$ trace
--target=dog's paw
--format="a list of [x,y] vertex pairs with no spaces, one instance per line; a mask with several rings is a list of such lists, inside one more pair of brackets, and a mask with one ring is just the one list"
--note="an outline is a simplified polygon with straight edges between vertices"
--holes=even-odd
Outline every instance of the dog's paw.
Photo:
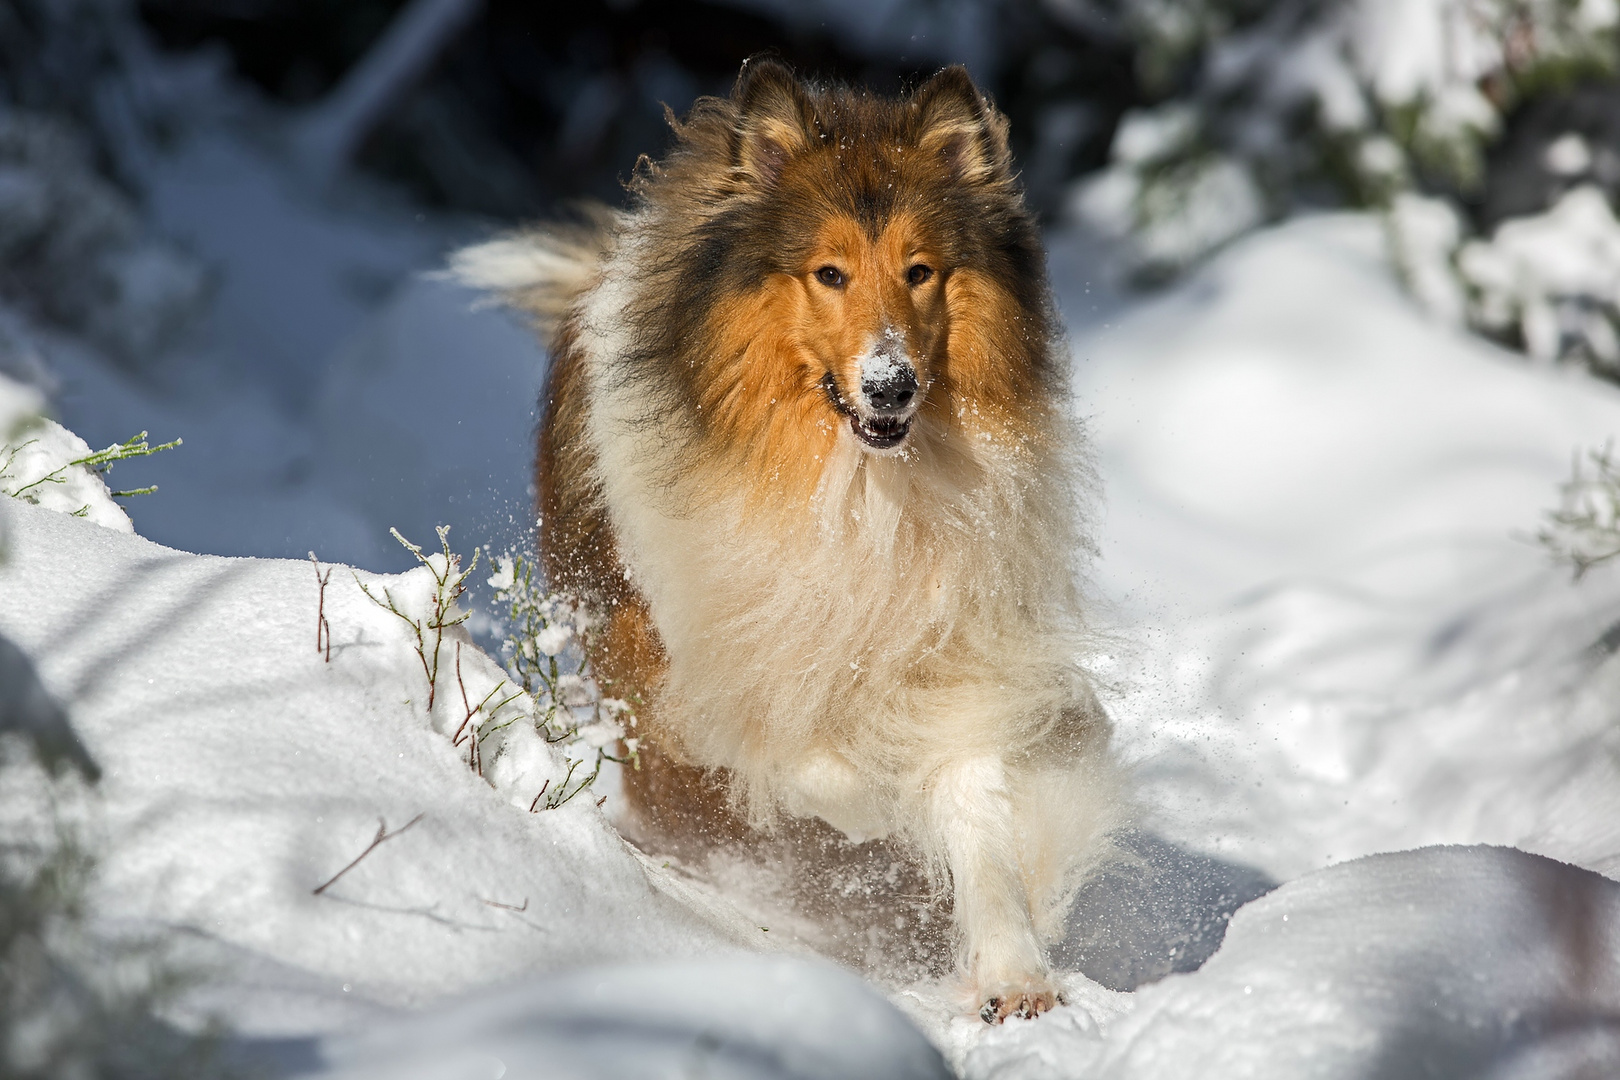
[[999,1024],[1009,1017],[1031,1019],[1064,1002],[1061,995],[1048,986],[1042,986],[1006,991],[990,996],[979,1009],[979,1016],[986,1024]]

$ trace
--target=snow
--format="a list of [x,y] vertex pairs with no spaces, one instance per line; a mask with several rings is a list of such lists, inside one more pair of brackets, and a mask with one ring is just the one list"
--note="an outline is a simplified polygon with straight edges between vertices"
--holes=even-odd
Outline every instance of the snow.
[[599,968],[476,998],[426,1022],[398,1023],[333,1049],[338,1066],[326,1076],[333,1080],[440,1080],[451,1077],[548,1076],[701,1076],[724,1080],[841,1080],[856,1076],[879,1076],[896,1080],[943,1080],[950,1075],[937,1051],[869,986],[827,963],[775,958],[689,961]]
[[171,341],[204,303],[208,282],[201,266],[169,242],[151,237],[127,195],[94,171],[95,148],[65,121],[48,115],[0,106],[0,261],[17,264],[0,271],[7,278],[8,293],[21,296],[38,315],[75,326],[113,352],[125,357],[152,351]]
[[[89,906],[97,925],[158,933],[208,978],[172,1010],[182,1025],[218,1012],[250,1051],[339,1077],[533,1075],[568,1060],[584,1075],[640,1075],[701,1060],[719,1076],[940,1075],[941,1061],[964,1077],[1388,1075],[1416,1060],[1491,1076],[1557,1076],[1616,1051],[1597,1018],[1615,1009],[1613,878],[1620,874],[1620,786],[1613,632],[1620,580],[1601,567],[1576,584],[1531,541],[1576,454],[1620,431],[1620,391],[1569,368],[1531,365],[1416,307],[1394,279],[1381,222],[1362,214],[1307,217],[1244,239],[1185,281],[1146,300],[1111,294],[1083,237],[1054,235],[1053,268],[1076,357],[1076,387],[1108,494],[1095,589],[1111,643],[1098,665],[1137,788],[1139,830],[1080,901],[1069,939],[1055,951],[1067,1004],[1044,1018],[988,1029],[955,1000],[952,980],[873,970],[865,982],[809,956],[815,934],[759,921],[760,883],[647,859],[619,839],[591,793],[552,810],[530,808],[566,767],[511,702],[474,762],[457,731],[506,674],[459,628],[446,629],[432,709],[413,631],[437,590],[429,567],[380,576],[414,561],[386,535],[391,524],[420,544],[453,513],[456,550],[520,541],[531,526],[526,489],[539,356],[526,332],[447,283],[399,270],[429,244],[399,223],[314,203],[269,181],[232,194],[224,181],[250,151],[215,148],[217,198],[261,199],[262,213],[352,230],[321,252],[266,248],[268,264],[233,282],[254,238],[208,237],[203,208],[187,209],[224,271],[208,346],[176,380],[131,378],[73,339],[41,332],[67,424],[185,436],[185,447],[122,469],[163,489],[132,503],[137,536],[8,499],[9,544],[0,567],[0,672],[32,702],[7,729],[72,730],[103,771],[85,815],[101,865]],[[394,253],[386,298],[301,310],[281,275],[334,277],[366,251]],[[0,825],[39,816],[44,781],[13,764],[0,785]],[[276,382],[217,370],[237,343],[261,361],[311,349]],[[315,647],[319,611],[331,625],[331,662]],[[1578,931],[1597,961],[1565,963]],[[331,572],[322,607],[309,548]]]
[[1223,950],[1195,975],[1176,975],[1138,993],[1134,1011],[1114,1025],[1089,1068],[1056,1075],[1114,1078],[1184,1077],[1194,1061],[1201,1076],[1269,1078],[1379,1076],[1540,1076],[1611,1075],[1620,1062],[1620,1038],[1607,1020],[1620,1002],[1620,884],[1598,875],[1507,848],[1444,847],[1374,856],[1302,877],[1243,909],[1232,921]]
[[[77,435],[46,417],[33,415],[9,425],[11,434],[0,437],[0,494],[86,519],[100,526],[124,532],[134,532],[133,525],[121,506],[117,504],[101,475],[80,462],[92,455],[92,449]],[[37,408],[28,389],[0,376],[0,396]],[[8,426],[0,422],[0,431]]]
[[[223,966],[251,959],[268,986],[240,988],[250,998],[231,1018],[246,1033],[280,1035],[341,1022],[344,1001],[406,1006],[539,969],[601,961],[723,954],[759,931],[671,898],[677,887],[640,861],[585,798],[539,814],[526,809],[535,789],[560,775],[559,760],[532,731],[486,783],[472,772],[440,728],[464,708],[448,670],[434,713],[428,714],[424,673],[403,622],[365,598],[359,588],[421,590],[423,570],[394,579],[336,570],[325,593],[333,659],[315,650],[317,584],[310,563],[188,555],[36,507],[14,503],[12,554],[0,568],[0,632],[34,660],[41,682],[69,709],[74,726],[105,773],[98,789],[104,848],[95,905],[105,918],[190,927],[201,955]],[[364,849],[381,820],[395,830],[419,813],[420,825],[381,846],[320,897],[311,892]],[[469,697],[503,675],[483,653],[466,646],[461,653]]]
[[529,481],[542,355],[528,331],[496,311],[476,309],[477,294],[430,274],[465,224],[422,219],[384,194],[357,184],[319,196],[286,161],[237,136],[212,130],[197,134],[145,166],[149,208],[161,226],[206,260],[218,278],[212,308],[187,345],[146,371],[129,372],[75,339],[35,328],[59,385],[52,395],[55,414],[72,430],[99,446],[147,428],[158,438],[185,437],[186,447],[143,464],[141,475],[162,487],[164,497],[130,504],[141,534],[193,552],[299,558],[312,549],[325,558],[381,569],[405,569],[411,561],[387,536],[391,526],[422,539],[443,522],[460,537],[509,547],[527,535],[533,522]]
[[1463,278],[1479,293],[1480,322],[1490,328],[1518,328],[1532,357],[1548,363],[1567,354],[1571,338],[1598,364],[1612,371],[1620,367],[1620,344],[1613,324],[1620,305],[1620,228],[1602,191],[1583,184],[1566,193],[1544,213],[1503,222],[1489,242],[1474,240],[1463,247],[1456,258]]
[[1588,652],[1615,616],[1616,584],[1610,576],[1574,586],[1530,540],[1580,447],[1601,446],[1620,426],[1620,392],[1570,371],[1534,368],[1420,312],[1401,297],[1382,260],[1380,232],[1368,217],[1310,218],[1246,241],[1192,282],[1081,342],[1079,380],[1110,491],[1099,584],[1151,628],[1121,660],[1127,690],[1115,707],[1125,747],[1138,760],[1150,827],[1197,850],[1216,851],[1285,880],[1338,859],[1422,843],[1508,842],[1609,872],[1620,866],[1614,796],[1585,808],[1566,802],[1571,783],[1602,792],[1609,779],[1605,649]]
[[1124,251],[1138,273],[1161,277],[1178,272],[1241,233],[1302,206],[1320,206],[1324,179],[1342,204],[1381,207],[1396,193],[1439,190],[1462,197],[1479,189],[1486,171],[1485,149],[1505,128],[1507,99],[1490,88],[1505,81],[1523,86],[1588,63],[1608,67],[1620,8],[1612,1],[1502,3],[1497,0],[1348,0],[1324,4],[1256,8],[1241,17],[1231,5],[1125,0],[1122,14],[1145,46],[1140,54],[1170,68],[1156,77],[1176,91],[1167,99],[1128,115],[1116,133],[1108,168],[1076,182],[1075,210],[1094,227],[1129,233]]

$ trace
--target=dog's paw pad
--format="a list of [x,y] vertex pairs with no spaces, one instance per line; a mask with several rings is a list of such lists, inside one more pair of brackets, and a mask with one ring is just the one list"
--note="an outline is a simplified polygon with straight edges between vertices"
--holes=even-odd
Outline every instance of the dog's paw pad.
[[1064,1002],[1061,996],[1052,990],[1028,990],[989,998],[979,1010],[979,1016],[987,1024],[998,1024],[1010,1017],[1031,1019]]

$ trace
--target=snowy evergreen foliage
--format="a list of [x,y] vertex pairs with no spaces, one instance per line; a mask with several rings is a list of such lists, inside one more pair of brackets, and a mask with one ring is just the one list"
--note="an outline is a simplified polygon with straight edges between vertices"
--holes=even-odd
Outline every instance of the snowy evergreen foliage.
[[1117,11],[1136,41],[1138,76],[1160,103],[1126,114],[1115,133],[1109,166],[1078,184],[1073,205],[1082,218],[1122,241],[1128,272],[1145,281],[1173,275],[1245,232],[1303,206],[1365,206],[1386,211],[1393,259],[1413,295],[1440,319],[1476,329],[1543,362],[1581,361],[1608,378],[1620,378],[1620,223],[1612,212],[1620,189],[1620,90],[1613,81],[1620,62],[1620,4],[1607,0],[1121,0]]
[[207,291],[207,276],[199,263],[166,241],[148,235],[131,198],[95,170],[93,149],[84,135],[65,119],[25,110],[0,108],[0,296],[17,303],[35,317],[83,334],[112,353],[129,361],[142,360],[174,339],[199,311]]
[[1548,523],[1537,536],[1558,561],[1570,565],[1578,579],[1592,568],[1620,556],[1620,462],[1615,461],[1612,445],[1587,453],[1590,472],[1577,457],[1570,480],[1562,486],[1560,507],[1548,514]]
[[1474,323],[1493,335],[1516,340],[1536,360],[1580,359],[1611,378],[1620,378],[1620,340],[1616,333],[1616,319],[1620,317],[1620,225],[1603,193],[1592,185],[1570,191],[1545,213],[1504,221],[1489,241],[1471,240],[1457,252],[1456,265],[1469,292],[1469,313]]
[[157,69],[129,0],[16,0],[0,9],[0,299],[12,302],[31,317],[80,334],[127,363],[141,364],[168,345],[198,316],[209,295],[209,276],[201,262],[147,227],[134,192],[136,146],[156,141]]
[[1526,95],[1584,74],[1612,71],[1619,11],[1612,0],[1291,0],[1267,5],[1242,0],[1124,0],[1121,13],[1138,38],[1140,76],[1166,96],[1161,104],[1128,114],[1114,137],[1111,165],[1083,188],[1078,204],[1085,217],[1130,237],[1137,272],[1150,276],[1176,272],[1237,235],[1302,203],[1386,206],[1401,192],[1427,189],[1461,196],[1478,191],[1485,175],[1485,149],[1501,130],[1506,113]]

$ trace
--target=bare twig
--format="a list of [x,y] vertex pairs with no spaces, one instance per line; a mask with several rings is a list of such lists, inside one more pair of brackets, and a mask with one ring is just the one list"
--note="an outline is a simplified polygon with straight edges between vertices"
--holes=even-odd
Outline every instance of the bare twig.
[[425,816],[425,812],[417,815],[404,826],[391,833],[387,831],[385,819],[379,818],[379,829],[372,841],[353,861],[340,870],[325,882],[313,890],[313,895],[321,895],[346,873],[357,865],[383,842],[396,837],[409,830]]
[[470,705],[461,669],[461,642],[457,641],[455,653],[455,672],[458,685],[466,712],[463,720],[452,737],[452,746],[459,746],[464,736],[463,733],[478,709]]
[[382,588],[384,600],[379,600],[359,578],[356,573],[355,580],[364,595],[374,603],[398,617],[412,629],[416,639],[416,652],[422,665],[428,682],[429,692],[427,707],[431,711],[435,693],[435,671],[429,664],[427,656],[423,629],[420,621],[412,618],[399,609],[386,587]]
[[[425,622],[401,611],[386,587],[382,588],[383,599],[379,600],[355,574],[355,580],[362,592],[374,603],[398,617],[412,628],[418,654],[428,683],[427,709],[431,713],[436,697],[436,685],[443,634],[446,629],[466,621],[470,614],[456,612],[455,604],[464,591],[466,581],[478,565],[479,551],[475,549],[471,563],[463,570],[458,556],[450,550],[447,537],[449,526],[437,527],[443,561],[441,568],[417,545],[409,541],[395,529],[390,529],[391,535],[428,569],[435,582],[431,615]],[[432,631],[432,647],[428,646],[427,631]]]
[[536,812],[540,809],[551,810],[557,809],[571,800],[593,784],[600,774],[603,757],[599,755],[591,772],[577,782],[573,780],[575,772],[582,763],[579,759],[569,759],[567,770],[556,792],[549,798],[545,798],[550,781],[545,782],[536,797],[531,803],[530,812]]
[[526,911],[528,907],[529,901],[527,897],[523,901],[521,906],[515,906],[479,897],[480,901],[488,906],[520,913]]
[[319,563],[313,551],[309,551],[309,557],[314,567],[318,583],[317,644],[317,652],[322,652],[324,643],[325,662],[329,663],[331,658],[331,642],[330,625],[324,613],[324,593],[333,568],[329,566],[323,574]]

